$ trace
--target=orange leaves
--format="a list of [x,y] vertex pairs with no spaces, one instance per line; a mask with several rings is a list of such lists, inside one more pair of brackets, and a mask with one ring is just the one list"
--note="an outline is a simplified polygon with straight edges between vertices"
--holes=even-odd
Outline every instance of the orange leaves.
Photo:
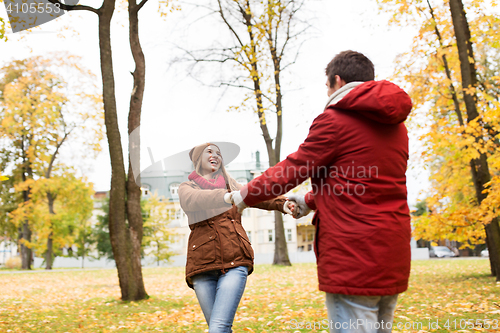
[[[23,274],[0,274],[0,284],[10,286],[2,290],[0,301],[0,331],[93,333],[98,332],[182,332],[201,333],[208,329],[194,292],[185,285],[183,267],[170,268],[147,268],[143,270],[146,288],[153,297],[142,302],[121,302],[118,298],[120,294],[116,270],[101,270]],[[430,260],[413,262],[409,290],[399,296],[395,317],[395,324],[416,321],[427,324],[429,320],[443,323],[447,320],[473,319],[490,320],[498,319],[500,289],[489,275],[488,261],[483,259],[470,260]],[[316,266],[312,264],[298,264],[291,267],[273,267],[269,265],[256,265],[254,273],[250,276],[232,327],[235,332],[267,332],[271,333],[294,332],[294,322],[320,322],[327,318],[323,293],[317,290]],[[320,333],[323,329],[316,327],[306,331]],[[430,332],[430,327],[422,328],[422,332]],[[442,328],[436,332],[450,332]],[[497,331],[482,329],[486,332]]]
[[165,17],[171,13],[177,11],[181,11],[181,7],[178,3],[177,5],[175,0],[161,0],[159,1],[158,12],[160,13],[161,17]]
[[[430,240],[446,239],[475,244],[484,242],[483,224],[490,221],[500,203],[500,183],[491,181],[487,202],[479,206],[471,174],[471,161],[486,155],[492,176],[500,172],[500,151],[499,147],[500,112],[499,77],[500,67],[496,65],[500,56],[499,47],[492,42],[498,39],[497,33],[491,30],[499,24],[499,16],[489,11],[488,1],[478,0],[465,3],[474,47],[479,84],[474,87],[462,87],[460,62],[458,58],[455,36],[448,3],[444,1],[394,0],[379,0],[382,9],[394,13],[393,23],[401,25],[413,24],[419,27],[419,33],[413,40],[412,49],[397,59],[396,77],[404,82],[414,103],[414,111],[408,123],[410,130],[418,130],[419,139],[422,143],[421,161],[429,167],[431,186],[427,191],[428,205],[431,212],[414,219],[414,237]],[[479,115],[476,119],[467,119],[465,110],[464,95],[476,95],[476,104]]]
[[67,135],[74,134],[73,140],[81,139],[92,144],[102,139],[102,102],[94,82],[95,76],[79,64],[80,58],[63,53],[59,54],[52,53],[48,59],[39,56],[21,60],[16,60],[1,68],[2,79],[0,83],[0,89],[2,96],[0,116],[2,120],[2,127],[0,131],[0,136],[11,141],[13,146],[23,138],[24,141],[23,149],[35,172],[44,173],[46,167],[58,146]]
[[0,17],[0,41],[4,40],[5,42],[7,39],[5,35],[5,23],[4,19]]
[[[71,141],[75,144],[67,161],[81,161],[83,156],[90,157],[100,150],[100,142],[103,136],[103,127],[102,102],[100,94],[96,93],[95,76],[80,65],[80,58],[66,53],[53,53],[46,57],[37,56],[21,60],[15,60],[0,68],[0,118],[2,122],[0,129],[0,138],[6,142],[3,159],[10,162],[9,166],[17,176],[22,173],[24,181],[14,177],[14,187],[16,191],[25,193],[24,203],[19,205],[8,217],[16,224],[26,223],[35,230],[34,239],[28,246],[37,246],[39,251],[44,251],[47,236],[52,233],[56,248],[71,245],[74,236],[68,230],[77,230],[71,224],[78,223],[88,217],[92,208],[91,196],[93,191],[84,181],[71,175],[76,171],[59,162],[59,156],[66,142]],[[55,213],[49,210],[49,193],[54,194],[55,204]]]

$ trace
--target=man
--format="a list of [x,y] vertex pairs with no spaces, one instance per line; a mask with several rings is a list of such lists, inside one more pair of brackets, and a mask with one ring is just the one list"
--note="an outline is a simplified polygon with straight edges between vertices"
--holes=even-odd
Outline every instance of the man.
[[312,209],[316,211],[312,222],[316,229],[314,248],[317,260],[319,289],[326,292],[326,302],[331,332],[390,332],[398,294],[407,289],[410,269],[410,217],[407,203],[406,172],[408,156],[408,136],[404,122],[412,107],[410,97],[397,86],[387,81],[374,81],[374,67],[371,61],[360,52],[344,51],[335,56],[326,69],[329,100],[325,109],[312,123],[308,136],[295,152],[233,194],[233,202],[241,209],[285,193],[310,177],[313,190],[304,196],[289,196],[297,205],[295,213],[296,218],[307,215]]

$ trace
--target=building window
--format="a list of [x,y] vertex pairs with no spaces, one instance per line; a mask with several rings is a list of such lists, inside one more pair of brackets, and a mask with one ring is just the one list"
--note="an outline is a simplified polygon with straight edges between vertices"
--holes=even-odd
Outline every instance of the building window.
[[142,184],[141,186],[142,194],[143,196],[148,197],[150,194],[150,186],[146,184]]
[[176,209],[175,218],[176,219],[182,219],[183,213],[182,209],[178,209],[177,211]]
[[170,193],[172,197],[178,197],[178,191],[180,184],[178,183],[171,183],[169,187]]
[[292,240],[292,229],[286,229],[286,232],[287,242],[291,242]]
[[307,240],[308,242],[312,242],[314,239],[314,230],[308,230],[307,233]]
[[247,235],[248,238],[251,243],[252,241],[252,235],[251,231],[246,231]]
[[269,229],[268,232],[268,242],[274,242],[274,231],[273,229]]
[[264,241],[264,237],[263,230],[258,230],[258,239],[259,243],[263,243]]

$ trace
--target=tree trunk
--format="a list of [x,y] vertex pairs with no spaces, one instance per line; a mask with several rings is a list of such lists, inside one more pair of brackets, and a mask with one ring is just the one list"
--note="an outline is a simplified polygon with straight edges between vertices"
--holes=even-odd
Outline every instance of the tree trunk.
[[[51,230],[48,237],[47,241],[46,262],[46,270],[50,270],[52,269],[53,259],[53,240],[52,223],[50,226]],[[55,214],[54,209],[54,203],[55,199],[53,195],[49,192],[47,194],[49,213],[49,214],[53,215]]]
[[53,249],[53,235],[52,231],[51,231],[47,239],[46,261],[46,270],[51,270],[52,268]]
[[288,254],[283,222],[282,213],[278,211],[275,211],[275,250],[273,262],[273,265],[280,265],[291,266]]
[[[467,121],[468,123],[479,117],[476,105],[477,97],[474,90],[477,86],[477,77],[471,40],[470,31],[462,1],[460,0],[450,0],[450,10],[452,18],[456,39],[461,69],[462,85],[467,114]],[[487,241],[489,248],[489,253],[492,273],[496,273],[497,281],[500,281],[500,240],[500,230],[497,217],[485,226]],[[487,195],[483,193],[486,184],[490,181],[490,174],[486,154],[481,153],[480,157],[471,161],[471,171],[479,205]]]
[[[496,270],[496,266],[494,262],[492,260],[492,256],[489,256],[490,267],[491,273],[492,276],[496,276],[497,274]],[[492,238],[486,237],[486,243],[488,251],[493,247],[490,244],[490,239]],[[486,233],[486,230],[485,231]]]
[[[262,133],[265,141],[269,159],[269,166],[271,167],[277,164],[280,160],[280,154],[282,135],[281,107],[282,99],[279,78],[280,72],[279,63],[275,50],[272,54],[275,71],[275,83],[277,86],[277,134],[275,138],[275,146],[272,145],[273,140],[270,135],[265,117],[265,112],[263,106],[263,97],[260,84],[259,70],[256,57],[257,51],[255,38],[253,32],[253,26],[250,5],[247,1],[248,11],[241,11],[243,18],[248,29],[249,36],[252,52],[249,58],[251,62],[254,75],[253,76],[254,87],[253,88],[255,94],[257,107],[257,112]],[[283,265],[292,266],[289,260],[282,216],[280,212],[275,212],[275,252],[273,265]]]
[[118,124],[115,95],[115,87],[110,36],[110,23],[115,7],[115,0],[105,0],[99,11],[99,38],[101,69],[103,85],[103,98],[105,114],[105,123],[112,170],[109,206],[109,223],[110,239],[117,268],[122,300],[142,300],[146,295],[140,266],[137,267],[138,256],[134,254],[129,227],[126,220],[126,202],[127,198],[126,187],[127,182],[125,173],[123,153],[120,134]]
[[[145,291],[140,260],[140,250],[142,238],[142,216],[140,212],[140,187],[134,183],[133,169],[129,166],[129,181],[126,177],[121,139],[118,125],[110,32],[110,24],[115,8],[116,0],[104,0],[101,7],[97,9],[87,6],[70,6],[59,3],[63,10],[88,10],[97,14],[99,19],[99,44],[101,69],[106,132],[111,163],[111,187],[109,197],[109,230],[112,249],[117,268],[122,300],[140,300],[148,297]],[[131,46],[137,68],[136,51],[131,40],[139,41],[137,13],[148,0],[142,0],[138,6],[135,1],[131,0],[129,4],[129,17]],[[140,106],[137,118],[137,110],[132,111],[132,104],[137,105],[137,98],[140,97],[139,107],[142,103],[143,87],[137,85],[135,71],[134,74],[134,89],[132,93],[131,108],[128,120],[133,119],[133,123],[128,126],[133,129],[140,124]],[[144,82],[144,75],[142,75],[142,85]]]
[[500,229],[497,217],[495,219],[485,226],[486,236],[486,242],[488,247],[490,267],[492,276],[496,276],[498,281],[500,281],[500,266],[498,261],[500,257],[491,254],[498,248],[500,240],[499,233],[500,235]]
[[[268,38],[269,39],[271,56],[273,60],[274,72],[274,78],[276,89],[275,96],[276,94],[276,114],[277,126],[275,140],[274,151],[270,152],[270,154],[274,154],[274,165],[280,162],[280,157],[282,137],[282,98],[280,76],[281,71],[280,64],[280,60],[273,42],[272,35],[271,33]],[[286,239],[284,228],[283,217],[281,212],[275,211],[275,253],[273,263],[273,265],[280,265],[291,266],[288,254]]]
[[[27,219],[22,226],[22,233],[20,245],[21,251],[21,258],[22,266],[21,266],[23,270],[31,270],[32,256],[33,256],[31,248],[24,244],[23,240],[27,242],[31,242],[31,238],[32,232],[29,225],[29,221]],[[30,162],[27,156],[26,151],[24,144],[25,137],[23,136],[21,143],[21,147],[23,158],[23,162],[22,181],[25,182],[29,178],[33,178],[33,173],[31,167]],[[23,191],[23,198],[24,202],[28,202],[30,199],[30,189],[28,189]]]
[[[134,166],[138,173],[140,169],[140,128],[142,105],[145,83],[145,59],[140,42],[139,35],[138,11],[142,8],[136,4],[136,0],[129,0],[129,43],[136,67],[133,73],[133,88],[130,101],[128,123],[129,145],[129,163],[127,183],[127,214],[129,225],[131,248],[131,256],[132,272],[137,285],[137,295],[138,299],[143,299],[148,297],[144,287],[141,263],[141,249],[143,234],[143,221],[140,202],[141,201],[140,176],[134,174]],[[133,131],[137,132],[132,136]]]
[[83,270],[84,266],[84,262],[86,251],[87,236],[87,232],[86,230],[87,224],[85,220],[82,220],[81,224],[82,223],[84,224],[83,229],[84,230],[83,233],[82,241],[80,245],[82,250],[81,249],[82,262],[81,267]]
[[[31,270],[32,254],[32,249],[27,246],[23,244],[25,243],[21,243],[21,253],[22,269],[25,270]],[[31,241],[31,238],[32,232],[27,221],[23,224],[22,231],[23,229],[22,235],[22,239],[29,242]]]

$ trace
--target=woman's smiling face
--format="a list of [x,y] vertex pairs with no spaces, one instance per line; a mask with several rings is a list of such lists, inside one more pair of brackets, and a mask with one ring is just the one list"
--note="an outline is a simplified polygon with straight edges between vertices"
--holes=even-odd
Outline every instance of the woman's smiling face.
[[204,175],[215,172],[220,169],[222,162],[222,158],[221,154],[219,150],[216,146],[210,145],[205,148],[201,156],[201,165]]

